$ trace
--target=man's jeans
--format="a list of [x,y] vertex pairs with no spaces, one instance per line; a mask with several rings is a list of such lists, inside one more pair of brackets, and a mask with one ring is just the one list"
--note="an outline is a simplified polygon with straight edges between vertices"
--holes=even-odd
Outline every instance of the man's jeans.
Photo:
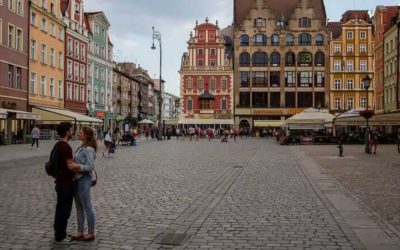
[[57,186],[56,184],[57,199],[57,203],[56,208],[54,225],[55,235],[55,239],[57,242],[62,240],[66,238],[66,232],[68,221],[69,218],[71,213],[73,201],[74,194],[73,187],[69,187]]
[[94,234],[95,228],[94,230],[95,218],[93,211],[91,201],[90,189],[91,187],[92,179],[91,175],[83,175],[82,177],[74,181],[75,195],[75,202],[77,210],[78,232],[84,232],[84,228],[85,216],[86,215],[88,226],[88,234]]

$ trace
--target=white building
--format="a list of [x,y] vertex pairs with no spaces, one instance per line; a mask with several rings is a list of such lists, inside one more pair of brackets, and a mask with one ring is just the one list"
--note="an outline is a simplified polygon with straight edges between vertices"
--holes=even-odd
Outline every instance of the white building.
[[176,96],[172,94],[165,92],[164,91],[163,100],[163,115],[165,120],[174,120],[178,118],[179,114],[180,106],[179,97]]

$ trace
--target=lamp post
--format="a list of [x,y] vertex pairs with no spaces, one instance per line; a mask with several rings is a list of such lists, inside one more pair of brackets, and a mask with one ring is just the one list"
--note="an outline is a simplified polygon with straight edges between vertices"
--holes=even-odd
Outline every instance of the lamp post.
[[366,95],[366,115],[365,117],[366,121],[365,140],[365,153],[366,153],[370,154],[369,141],[369,121],[370,117],[369,114],[369,94],[368,92],[370,85],[372,79],[370,78],[368,74],[362,79],[362,81],[364,84]]
[[153,26],[152,28],[153,32],[152,39],[153,37],[153,43],[151,47],[152,51],[156,49],[155,43],[154,45],[154,40],[158,40],[159,44],[160,54],[160,66],[159,73],[160,91],[160,98],[158,98],[159,104],[159,112],[158,131],[158,140],[162,140],[162,106],[163,100],[162,73],[162,51],[161,34],[160,32],[155,30]]

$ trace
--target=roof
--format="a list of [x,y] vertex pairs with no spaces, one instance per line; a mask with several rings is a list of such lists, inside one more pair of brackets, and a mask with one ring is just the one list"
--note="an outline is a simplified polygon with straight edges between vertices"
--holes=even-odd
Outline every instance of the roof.
[[215,96],[210,93],[206,90],[203,94],[199,95],[199,99],[207,100],[208,99],[215,99]]
[[[287,20],[292,14],[294,9],[303,1],[308,1],[306,0],[267,0],[262,1],[268,6],[272,13],[275,13],[275,18],[277,19],[284,15]],[[248,13],[251,8],[257,6],[257,0],[234,0],[234,25],[237,27],[245,20]],[[318,18],[325,21],[326,19],[326,13],[325,6],[323,0],[308,0],[311,6],[314,6],[316,14],[317,14]]]
[[89,23],[89,14],[88,16],[85,12],[84,17],[84,21],[86,25],[86,29],[87,28],[89,33],[93,34],[91,28],[90,24]]
[[370,16],[368,12],[368,10],[349,10],[342,14],[342,17],[340,21],[343,23],[345,23],[353,19],[361,19],[367,22],[371,22],[371,20]]
[[342,24],[339,22],[328,22],[328,26],[327,24],[328,29],[332,34],[332,38],[335,39],[339,38],[341,35],[342,28]]

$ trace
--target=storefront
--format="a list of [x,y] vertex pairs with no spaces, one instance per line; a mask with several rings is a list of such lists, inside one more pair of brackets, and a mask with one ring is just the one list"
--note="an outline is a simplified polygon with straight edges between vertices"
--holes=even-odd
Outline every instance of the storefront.
[[229,129],[233,128],[234,123],[234,119],[200,119],[202,118],[194,119],[186,118],[183,118],[179,119],[178,123],[182,128],[199,127],[203,129],[210,128],[217,129],[221,128],[225,128]]

